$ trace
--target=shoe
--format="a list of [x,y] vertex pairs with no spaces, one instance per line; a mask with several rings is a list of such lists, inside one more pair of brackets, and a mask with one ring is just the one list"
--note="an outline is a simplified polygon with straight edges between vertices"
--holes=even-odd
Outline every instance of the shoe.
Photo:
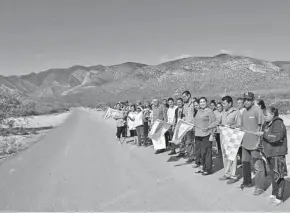
[[189,159],[185,162],[188,164],[190,164],[195,160],[193,159]]
[[264,191],[263,189],[255,188],[253,194],[254,195],[258,196],[259,195],[265,192]]
[[276,196],[274,195],[270,195],[269,197],[271,200],[276,199]]
[[181,158],[185,156],[185,153],[180,153],[175,157]]
[[203,173],[204,171],[202,167],[200,166],[196,168],[198,168],[198,170],[194,173]]
[[230,178],[227,182],[227,184],[232,184],[237,182],[238,180],[239,179]]
[[195,164],[191,167],[195,168],[199,168],[201,166],[197,164]]
[[251,188],[253,186],[252,183],[247,184],[243,183],[240,185],[241,190],[242,189],[247,188]]
[[223,176],[220,178],[218,179],[222,181],[230,179],[230,178],[224,175],[225,176]]
[[162,149],[160,149],[156,151],[155,154],[160,154],[164,152],[164,150]]
[[175,155],[176,153],[176,151],[175,150],[171,150],[171,152],[167,155]]
[[201,173],[203,174],[201,175],[206,176],[211,174],[211,172],[208,172],[205,171]]
[[283,201],[279,199],[275,198],[271,200],[271,205],[273,206],[277,206],[281,204],[282,202],[283,204]]

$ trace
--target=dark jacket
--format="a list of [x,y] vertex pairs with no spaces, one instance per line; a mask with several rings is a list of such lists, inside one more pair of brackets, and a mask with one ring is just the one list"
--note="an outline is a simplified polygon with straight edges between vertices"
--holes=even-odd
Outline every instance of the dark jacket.
[[261,138],[262,140],[263,150],[266,156],[267,157],[282,156],[287,155],[288,151],[287,142],[287,131],[282,119],[278,117],[276,117],[270,122],[265,122],[262,126],[262,130],[264,133],[262,137]]

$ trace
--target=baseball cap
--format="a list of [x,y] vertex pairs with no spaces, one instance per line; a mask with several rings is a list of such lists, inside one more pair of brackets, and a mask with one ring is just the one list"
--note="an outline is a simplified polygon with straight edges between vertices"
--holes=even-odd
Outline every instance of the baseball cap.
[[245,94],[244,92],[244,99],[248,99],[253,100],[255,99],[254,93],[250,92],[246,92]]

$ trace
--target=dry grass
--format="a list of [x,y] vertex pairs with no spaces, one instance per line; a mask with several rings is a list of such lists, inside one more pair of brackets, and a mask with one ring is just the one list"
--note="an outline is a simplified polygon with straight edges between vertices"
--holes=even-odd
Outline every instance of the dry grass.
[[1,126],[0,147],[0,163],[6,159],[10,156],[18,153],[26,149],[50,132],[51,129],[60,125],[67,119],[71,112],[67,112],[65,113],[48,115],[34,116],[27,118],[23,117],[13,118],[6,119],[14,122],[14,127],[8,127],[4,125]]

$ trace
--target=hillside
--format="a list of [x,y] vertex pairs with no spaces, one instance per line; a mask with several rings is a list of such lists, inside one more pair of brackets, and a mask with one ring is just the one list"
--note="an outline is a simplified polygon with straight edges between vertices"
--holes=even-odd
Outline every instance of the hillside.
[[273,63],[266,61],[247,57],[233,56],[224,54],[212,57],[193,57],[181,59],[164,63],[154,66],[147,66],[136,70],[124,79],[112,82],[89,91],[81,97],[82,103],[98,100],[108,100],[108,97],[113,100],[132,99],[144,99],[153,97],[172,96],[174,93],[177,97],[183,90],[188,89],[196,96],[203,94],[221,94],[226,90],[232,93],[239,93],[249,90],[257,91],[255,90],[287,89],[290,84],[290,72],[281,68]]
[[58,97],[67,95],[83,89],[94,87],[118,80],[130,74],[135,70],[148,65],[130,62],[125,63],[117,65],[109,66],[104,66],[100,65],[88,67],[76,65],[67,69],[51,69],[43,72],[37,73],[32,73],[27,75],[17,76],[7,76],[9,77],[0,76],[0,90],[7,90],[7,88],[12,92],[17,93],[21,95],[27,95],[33,97]]
[[144,64],[129,62],[117,65],[109,66],[98,65],[89,67],[81,66],[74,66],[67,69],[52,69],[42,72],[19,76],[0,77],[0,91],[7,93],[16,94],[22,97],[29,98],[39,102],[60,102],[57,104],[71,104],[92,105],[98,102],[107,102],[128,99],[128,100],[152,98],[153,96],[158,97],[178,95],[185,89],[192,91],[194,95],[199,96],[202,94],[213,95],[222,94],[225,90],[231,93],[240,93],[244,91],[251,90],[255,91],[286,90],[290,84],[290,62],[284,61],[271,62],[263,60],[247,57],[222,54],[212,57],[192,57],[180,59],[156,65],[149,66]]

